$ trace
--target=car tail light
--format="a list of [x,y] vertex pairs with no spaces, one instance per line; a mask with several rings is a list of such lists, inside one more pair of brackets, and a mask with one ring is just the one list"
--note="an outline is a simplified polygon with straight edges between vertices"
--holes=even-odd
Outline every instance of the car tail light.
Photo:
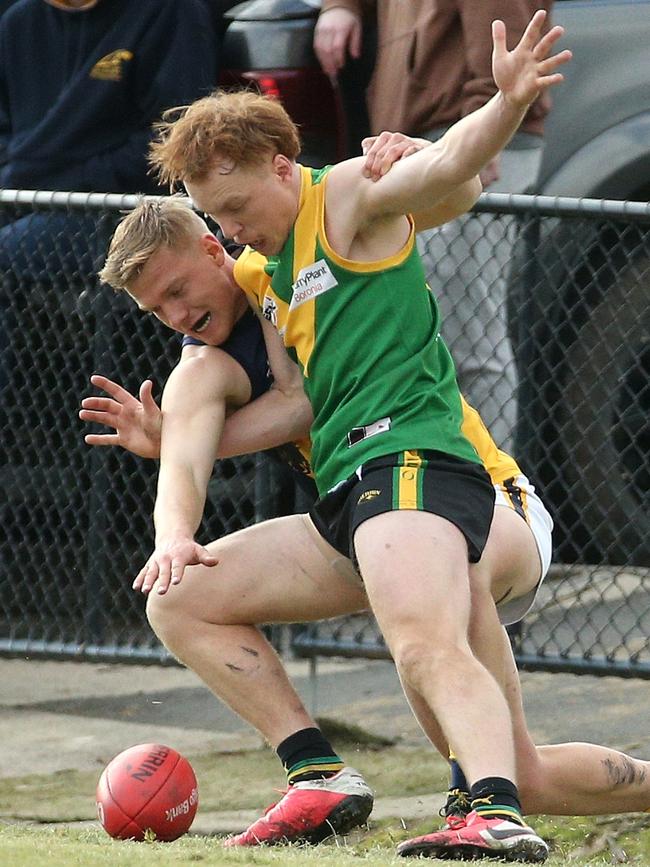
[[224,70],[220,78],[220,85],[224,87],[252,87],[264,94],[279,100],[299,128],[303,144],[300,161],[315,167],[346,158],[346,140],[344,115],[339,95],[327,77],[316,67],[286,69]]

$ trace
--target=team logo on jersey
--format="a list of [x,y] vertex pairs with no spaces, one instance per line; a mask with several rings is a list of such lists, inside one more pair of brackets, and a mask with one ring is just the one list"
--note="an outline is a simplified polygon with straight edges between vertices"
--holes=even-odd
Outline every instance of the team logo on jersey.
[[90,77],[104,80],[119,81],[123,78],[124,65],[129,61],[133,59],[133,52],[124,49],[120,49],[112,52],[100,59],[92,68],[90,72]]
[[277,329],[278,307],[276,301],[271,296],[267,295],[263,298],[262,309],[262,314],[264,318],[272,323]]
[[369,501],[377,497],[381,494],[381,490],[373,489],[364,492],[359,498],[356,505],[360,505],[361,503]]
[[326,261],[322,259],[300,270],[292,288],[292,299],[289,307],[290,311],[315,298],[332,288],[338,284]]
[[349,448],[360,442],[370,437],[389,431],[392,425],[391,417],[385,417],[370,424],[352,428],[347,434],[348,444]]

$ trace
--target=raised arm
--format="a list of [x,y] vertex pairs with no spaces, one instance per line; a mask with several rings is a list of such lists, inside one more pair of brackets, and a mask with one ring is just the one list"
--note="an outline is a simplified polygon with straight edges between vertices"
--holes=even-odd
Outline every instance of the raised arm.
[[[426,139],[407,136],[401,133],[383,132],[376,136],[371,136],[363,140],[362,147],[365,159],[363,174],[376,182],[387,173],[396,162],[409,157],[426,147],[432,147],[432,142]],[[479,176],[475,177],[457,187],[448,197],[437,202],[430,208],[412,214],[417,232],[443,224],[467,212],[476,202],[482,190],[482,186]]]
[[563,33],[562,27],[553,27],[545,36],[540,35],[547,14],[542,9],[534,15],[518,45],[512,52],[507,52],[505,26],[501,21],[493,21],[493,74],[499,90],[489,102],[454,125],[439,141],[398,163],[376,183],[359,182],[359,167],[364,162],[350,161],[339,165],[332,172],[331,182],[336,183],[338,190],[354,190],[356,201],[350,204],[351,211],[358,203],[359,225],[393,215],[424,212],[453,193],[456,188],[472,180],[489,160],[503,149],[517,129],[530,105],[542,91],[562,80],[562,75],[556,70],[571,57],[569,50],[550,57],[551,49]]
[[[214,566],[215,561],[205,548],[193,541],[202,517],[207,489],[228,407],[245,404],[250,396],[250,384],[242,368],[228,355],[217,348],[207,348],[201,355],[182,360],[172,373],[165,388],[162,407],[161,457],[156,501],[154,510],[155,550],[134,581],[133,588],[147,594],[157,581],[157,593],[165,593],[170,584],[180,583],[186,566],[201,563]],[[210,357],[218,352],[218,359]]]

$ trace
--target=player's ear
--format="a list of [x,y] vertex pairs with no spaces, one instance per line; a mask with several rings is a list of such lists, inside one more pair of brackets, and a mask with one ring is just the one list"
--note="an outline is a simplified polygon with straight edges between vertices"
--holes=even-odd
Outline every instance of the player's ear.
[[219,266],[223,265],[225,258],[225,251],[222,244],[220,242],[213,233],[206,233],[200,237],[200,241],[201,245],[205,252],[214,259]]
[[285,181],[290,180],[293,176],[293,163],[285,156],[281,154],[276,154],[273,158],[272,163],[274,172],[281,180]]

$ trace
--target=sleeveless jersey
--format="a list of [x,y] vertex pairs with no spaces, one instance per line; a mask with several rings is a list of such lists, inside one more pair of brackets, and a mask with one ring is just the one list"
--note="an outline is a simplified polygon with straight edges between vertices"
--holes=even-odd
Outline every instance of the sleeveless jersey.
[[490,478],[493,485],[499,485],[508,479],[522,475],[522,471],[515,459],[505,452],[499,449],[485,426],[479,413],[461,397],[461,402],[463,415],[462,432],[473,445]]
[[480,462],[475,450],[461,430],[463,415],[452,359],[439,333],[439,314],[434,298],[428,290],[414,240],[413,224],[406,244],[397,254],[377,262],[357,262],[340,257],[327,242],[324,220],[325,181],[330,167],[314,171],[300,166],[302,181],[298,217],[280,256],[268,258],[265,281],[259,274],[259,254],[246,249],[235,265],[235,279],[275,325],[303,373],[305,389],[315,414],[312,429],[312,467],[321,494],[346,478],[368,460],[394,452],[417,449],[438,450],[472,462]]
[[[248,310],[237,323],[230,337],[219,346],[242,366],[251,383],[252,399],[266,392],[272,384],[264,338],[259,320],[252,310]],[[516,461],[506,453],[498,448],[484,424],[478,412],[461,397],[461,404],[463,416],[462,432],[472,444],[490,477],[493,484],[500,484],[509,478],[518,477],[522,472]],[[291,443],[270,450],[266,453],[286,464],[297,473],[297,480],[308,494],[312,494],[310,475],[311,444],[308,438],[296,443]],[[270,278],[265,274],[266,258],[249,250],[247,257],[247,280],[269,288]],[[183,345],[204,345],[198,338],[184,336]]]

